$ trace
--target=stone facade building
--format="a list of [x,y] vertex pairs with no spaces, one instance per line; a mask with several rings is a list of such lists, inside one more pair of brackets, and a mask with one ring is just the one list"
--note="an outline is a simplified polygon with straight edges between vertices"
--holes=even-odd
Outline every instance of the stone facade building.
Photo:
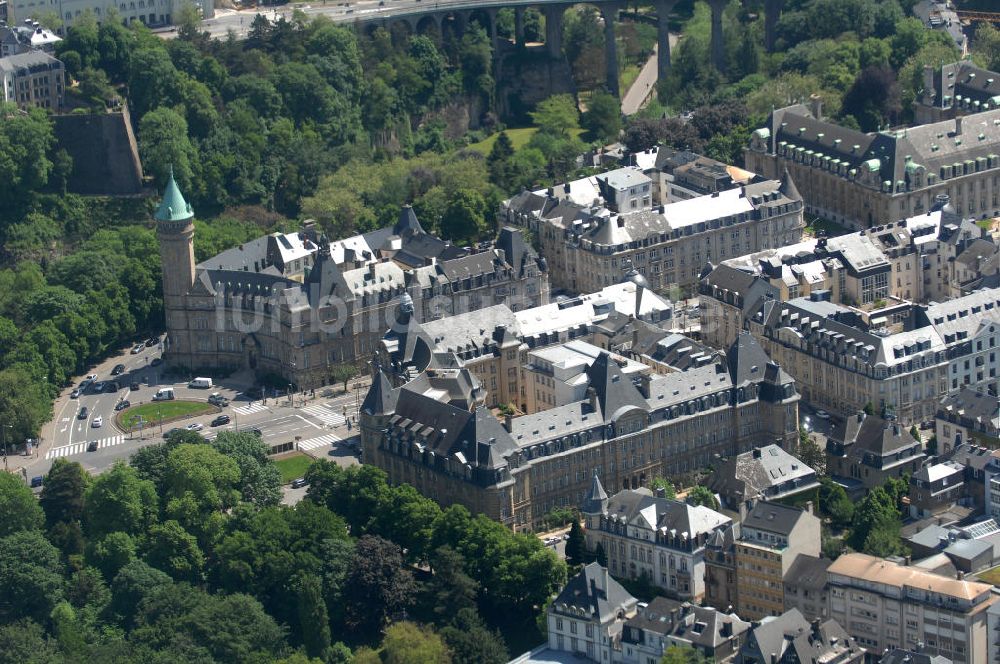
[[171,366],[192,369],[251,370],[280,377],[304,390],[333,382],[332,366],[357,363],[373,356],[385,331],[392,325],[395,308],[404,294],[426,321],[469,310],[501,303],[514,309],[534,307],[547,301],[548,286],[543,264],[515,229],[502,230],[496,243],[473,251],[456,247],[424,232],[409,206],[404,207],[397,225],[332,243],[308,227],[297,233],[276,233],[242,244],[196,265],[193,252],[194,214],[171,177],[163,200],[155,215],[163,269],[163,290],[167,332],[165,360]]
[[945,577],[916,567],[903,565],[859,553],[848,553],[839,557],[828,569],[830,617],[842,624],[850,635],[873,653],[899,647],[913,649],[922,645],[925,653],[942,655],[957,663],[977,664],[988,661],[991,643],[996,637],[987,631],[987,610],[998,601],[992,585],[958,578]]
[[643,577],[673,598],[699,601],[703,595],[705,570],[704,556],[706,544],[716,530],[721,530],[731,525],[731,518],[704,506],[691,506],[682,501],[655,496],[646,488],[621,491],[608,499],[595,473],[591,490],[580,509],[585,521],[587,548],[594,552],[600,544],[606,555],[608,568],[614,576],[635,580]]
[[12,103],[23,109],[34,107],[55,111],[62,107],[64,94],[64,68],[62,62],[42,51],[29,51],[0,58],[0,101]]
[[809,621],[796,609],[792,609],[770,620],[756,625],[749,634],[735,661],[739,664],[860,664],[866,660],[865,650],[849,637],[843,626],[835,620]]
[[765,126],[754,131],[744,154],[746,167],[766,178],[777,178],[787,169],[795,180],[808,212],[856,229],[862,229],[925,212],[931,208],[938,193],[949,195],[960,215],[977,218],[1000,216],[1000,109],[992,105],[989,110],[924,125],[867,134],[823,120],[819,108],[796,105],[772,111]]
[[717,664],[726,664],[734,660],[745,641],[752,624],[740,619],[736,614],[656,596],[647,606],[640,606],[635,616],[626,621],[622,635],[622,664],[658,664],[670,646],[691,647],[709,660]]
[[827,436],[826,459],[827,474],[835,478],[842,479],[845,486],[867,490],[884,485],[889,478],[899,479],[906,475],[913,476],[926,461],[922,442],[913,438],[909,432],[896,421],[867,415],[862,411],[838,421]]
[[534,233],[541,253],[550,264],[553,286],[573,292],[591,292],[617,282],[623,265],[634,265],[655,291],[664,292],[673,287],[692,290],[705,263],[800,241],[804,225],[801,199],[790,177],[748,184],[685,200],[657,205],[652,197],[653,180],[637,168],[626,168],[539,192],[526,191],[505,202],[500,211],[500,223],[526,227]]
[[413,378],[400,385],[401,365],[393,367],[393,381],[378,366],[375,380],[361,408],[361,439],[364,460],[385,470],[393,483],[408,483],[444,505],[458,503],[522,531],[542,525],[543,517],[554,508],[579,505],[588,492],[595,469],[613,490],[635,489],[650,483],[655,476],[675,476],[706,466],[715,455],[734,455],[767,442],[792,447],[798,439],[797,395],[793,381],[752,342],[731,348],[726,365],[715,364],[666,375],[643,375],[636,385],[624,376],[610,354],[603,352],[586,370],[589,386],[585,399],[529,415],[507,418],[503,424],[483,406],[489,391],[453,353],[435,353],[402,313],[398,328],[411,330],[413,334],[391,333],[386,342],[393,348],[404,348],[423,365]]
[[[51,11],[56,13],[62,23],[61,31],[71,27],[83,14],[92,14],[98,23],[108,20],[109,16],[114,16],[124,24],[140,23],[152,27],[172,25],[179,20],[181,11],[184,5],[182,0],[8,0],[11,21],[27,19],[33,15]],[[214,0],[198,0],[192,3],[198,10],[200,15],[206,19],[214,17]]]
[[723,505],[733,509],[739,509],[739,505],[751,500],[766,500],[779,501],[816,490],[819,486],[816,471],[779,446],[772,444],[722,460],[718,465],[707,483],[708,488],[720,497]]
[[928,65],[923,69],[923,88],[913,104],[915,122],[922,124],[935,123],[983,111],[1000,108],[1000,74],[978,67],[970,61],[964,60],[958,62],[945,64],[935,67]]

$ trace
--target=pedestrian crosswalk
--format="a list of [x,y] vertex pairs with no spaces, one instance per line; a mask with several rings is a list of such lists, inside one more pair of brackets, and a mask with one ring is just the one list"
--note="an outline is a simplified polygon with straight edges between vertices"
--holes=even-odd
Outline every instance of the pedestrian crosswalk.
[[347,422],[344,416],[336,412],[327,406],[319,404],[302,407],[302,411],[317,418],[325,424],[331,426],[337,426]]
[[[45,454],[45,459],[53,459],[71,456],[86,452],[87,448],[91,441],[84,441],[51,449]],[[118,435],[96,440],[98,444],[98,449],[114,446],[124,443],[126,439],[124,435]]]
[[317,449],[334,443],[340,440],[339,437],[333,434],[326,435],[311,439],[301,441],[297,444],[300,451]]
[[232,411],[240,415],[247,415],[267,410],[267,407],[261,403],[255,402],[255,403],[245,406],[234,408]]

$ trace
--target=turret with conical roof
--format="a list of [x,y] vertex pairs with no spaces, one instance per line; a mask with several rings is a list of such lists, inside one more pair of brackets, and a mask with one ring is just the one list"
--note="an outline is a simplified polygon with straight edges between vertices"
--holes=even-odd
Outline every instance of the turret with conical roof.
[[802,198],[797,188],[787,167],[785,167],[782,176],[779,191],[781,193],[791,200],[797,201],[801,201]]
[[160,251],[165,320],[168,334],[165,351],[165,360],[170,364],[191,365],[192,344],[187,310],[185,299],[195,282],[196,272],[193,247],[194,225],[194,211],[184,198],[175,180],[172,168],[161,201],[154,215]]
[[159,222],[180,222],[194,218],[194,212],[190,204],[186,202],[175,180],[172,167],[171,167],[167,184],[160,204],[153,217]]
[[585,518],[585,525],[588,530],[595,530],[599,528],[601,516],[607,511],[609,499],[599,479],[597,471],[595,469],[590,490],[580,507],[580,512]]

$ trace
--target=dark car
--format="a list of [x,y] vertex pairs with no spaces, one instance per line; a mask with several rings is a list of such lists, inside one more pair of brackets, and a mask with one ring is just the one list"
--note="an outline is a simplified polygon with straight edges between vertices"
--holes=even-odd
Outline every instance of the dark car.
[[77,416],[79,420],[84,420],[88,418],[89,412],[87,406],[82,406]]
[[154,367],[159,365],[162,364],[162,359],[158,357],[153,359],[150,362],[150,366]]
[[291,483],[291,488],[295,489],[304,487],[308,485],[308,481],[304,478],[296,478]]
[[134,391],[138,391],[140,388],[140,383],[135,381],[133,381],[130,385],[130,390]]
[[90,441],[87,445],[87,452],[93,452],[97,451],[98,447],[98,441]]
[[126,368],[124,364],[118,364],[111,370],[111,375],[116,376],[121,374],[125,372]]
[[251,433],[259,437],[263,438],[263,432],[258,428],[245,428],[238,431],[241,433]]
[[211,421],[210,426],[214,427],[223,425],[231,423],[231,417],[227,415],[220,415]]
[[115,410],[120,411],[130,407],[131,406],[130,401],[126,400],[122,400],[115,405]]
[[44,481],[44,476],[35,476],[31,478],[30,484],[31,488],[37,488],[42,486]]
[[155,346],[159,343],[159,339],[157,338],[150,338],[145,341],[145,346],[147,347],[151,347]]

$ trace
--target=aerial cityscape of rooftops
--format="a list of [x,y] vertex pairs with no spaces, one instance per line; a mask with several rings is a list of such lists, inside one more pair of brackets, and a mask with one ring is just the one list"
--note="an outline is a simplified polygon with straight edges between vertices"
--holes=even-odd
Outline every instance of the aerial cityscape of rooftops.
[[358,0],[315,3],[243,0],[0,0],[0,662],[338,664],[1000,664],[1000,8],[994,0]]

